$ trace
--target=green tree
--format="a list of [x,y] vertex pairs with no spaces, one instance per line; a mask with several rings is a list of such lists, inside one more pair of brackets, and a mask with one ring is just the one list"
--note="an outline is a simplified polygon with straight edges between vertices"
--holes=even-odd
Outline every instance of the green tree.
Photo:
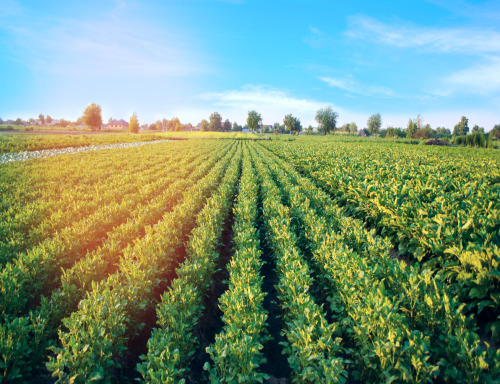
[[417,125],[414,120],[410,119],[409,120],[407,128],[407,132],[406,137],[409,139],[413,138],[413,137],[417,131]]
[[130,119],[129,128],[129,132],[134,133],[138,133],[139,131],[139,123],[138,118],[136,113],[134,112]]
[[231,122],[227,119],[226,119],[223,126],[224,126],[224,131],[226,132],[230,132],[231,130]]
[[473,134],[474,132],[478,133],[480,132],[484,134],[485,132],[484,127],[479,127],[476,123],[473,128],[472,130]]
[[211,114],[209,118],[209,131],[221,131],[222,122],[222,118],[220,114],[217,112],[215,112]]
[[489,137],[492,138],[496,138],[500,139],[500,124],[496,124],[493,128],[489,133]]
[[322,108],[317,111],[315,118],[319,125],[317,130],[325,135],[330,132],[334,132],[336,128],[336,125],[338,117],[338,113],[333,111],[332,107],[325,107],[327,108]]
[[469,133],[468,120],[465,116],[462,116],[461,121],[457,124],[455,126],[453,132],[453,136],[459,136],[466,135]]
[[294,117],[290,114],[289,114],[285,116],[284,120],[284,124],[288,131],[293,134],[298,134],[302,129],[301,123],[299,119],[295,117]]
[[162,121],[158,120],[157,120],[155,124],[155,130],[156,130],[160,131],[162,128]]
[[[100,106],[94,103],[87,106],[83,114],[83,118],[84,124],[90,127],[92,131],[100,130],[103,123],[102,120],[102,111]],[[52,119],[51,118],[49,122],[50,115],[46,119],[49,124]]]
[[201,122],[201,131],[208,131],[209,129],[209,124],[207,120],[203,119]]
[[262,121],[262,119],[261,115],[254,110],[248,112],[247,123],[248,129],[249,129],[251,133],[253,133],[257,131]]
[[378,133],[381,127],[382,123],[381,115],[378,113],[370,116],[367,122],[367,125],[369,130],[372,135],[374,135]]
[[44,115],[40,113],[38,117],[39,117],[40,122],[43,126],[45,123],[45,119]]
[[356,123],[353,122],[349,124],[349,132],[352,133],[356,133],[358,130]]

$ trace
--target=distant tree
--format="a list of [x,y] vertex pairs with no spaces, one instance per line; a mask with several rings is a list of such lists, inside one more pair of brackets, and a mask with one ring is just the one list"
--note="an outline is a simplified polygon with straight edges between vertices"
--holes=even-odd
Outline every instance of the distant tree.
[[328,107],[319,109],[316,113],[315,119],[319,125],[317,130],[325,135],[330,132],[334,132],[336,128],[336,125],[338,117],[338,113],[333,111],[331,107]]
[[30,126],[35,125],[36,122],[34,118],[29,118],[28,123]]
[[4,122],[2,118],[0,118],[0,124],[1,126]]
[[188,123],[184,125],[184,130],[187,131],[193,131],[193,125],[190,123]]
[[155,123],[155,127],[154,130],[158,130],[158,131],[162,129],[162,124],[161,120],[157,120]]
[[289,114],[285,116],[284,120],[284,124],[289,132],[293,134],[298,134],[302,129],[301,123],[299,119],[295,117],[294,117],[290,114]]
[[108,124],[111,124],[113,120],[111,116],[108,120]]
[[223,127],[224,132],[230,132],[231,130],[231,122],[227,119],[226,119],[223,126],[224,128]]
[[382,123],[381,115],[378,113],[370,116],[367,122],[367,125],[369,130],[372,135],[374,135],[378,133],[381,127]]
[[305,131],[305,134],[310,135],[314,134],[313,128],[310,124]]
[[500,124],[498,124],[493,127],[493,128],[488,134],[490,138],[496,138],[500,139]]
[[386,130],[385,138],[402,138],[406,137],[406,133],[402,128],[398,127],[397,128],[393,127],[388,127]]
[[450,137],[451,136],[451,132],[450,129],[442,127],[437,127],[435,130],[436,134],[436,138],[446,137]]
[[417,131],[417,124],[411,119],[409,119],[408,125],[406,131],[407,131],[406,136],[406,137],[410,139],[413,138],[413,137]]
[[65,127],[71,124],[71,122],[67,120],[63,119],[60,119],[59,122],[59,126],[61,127]]
[[349,124],[349,132],[352,133],[356,133],[358,130],[356,123],[353,122]]
[[475,124],[472,130],[473,134],[475,132],[480,132],[484,134],[485,132],[485,131],[484,127],[479,127],[476,123],[476,126]]
[[137,116],[138,115],[134,112],[130,119],[129,128],[129,132],[134,133],[138,133],[139,131],[139,122]]
[[277,122],[273,124],[273,132],[276,133],[281,133],[281,127],[279,123]]
[[417,130],[422,129],[424,127],[423,124],[424,119],[422,118],[420,114],[418,114],[416,118],[415,117],[414,122],[416,126]]
[[211,114],[209,118],[209,131],[221,131],[222,122],[222,118],[220,114],[217,112],[215,112]]
[[[91,127],[92,131],[100,130],[103,123],[102,120],[102,114],[101,116],[102,111],[100,106],[94,103],[92,103],[86,108],[83,114],[83,120],[86,126]],[[46,120],[50,123],[49,118],[51,116],[47,116]]]
[[436,132],[431,128],[430,124],[426,124],[423,128],[419,129],[414,136],[416,138],[422,139],[426,139],[435,138],[436,136]]
[[40,122],[43,126],[45,123],[45,119],[44,115],[40,113],[38,117],[39,117]]
[[345,124],[340,127],[340,131],[343,132],[349,132],[349,128],[350,124],[348,123]]
[[201,131],[208,131],[209,129],[209,124],[207,120],[203,119],[201,122]]
[[248,112],[247,123],[248,128],[252,133],[257,132],[259,127],[262,122],[262,118],[261,115],[254,110]]
[[14,123],[14,125],[21,126],[23,124],[23,120],[21,118],[17,118]]
[[469,133],[468,120],[465,116],[462,116],[461,121],[457,124],[455,126],[453,132],[453,136],[459,136],[466,135]]
[[47,115],[45,119],[46,123],[51,124],[53,120],[50,115]]
[[80,125],[84,124],[83,117],[79,117],[76,121],[76,125]]
[[233,122],[232,126],[232,130],[234,131],[238,131],[237,130],[238,125],[237,122]]
[[241,125],[239,125],[235,122],[234,121],[232,130],[236,132],[241,132],[243,128]]

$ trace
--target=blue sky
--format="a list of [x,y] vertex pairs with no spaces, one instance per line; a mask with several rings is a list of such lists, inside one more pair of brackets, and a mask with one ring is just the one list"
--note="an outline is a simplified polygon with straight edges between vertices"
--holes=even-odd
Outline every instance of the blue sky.
[[421,115],[426,123],[453,128],[463,114],[468,117],[470,126],[477,124],[489,131],[494,124],[500,124],[500,1],[348,1],[282,0],[184,0],[168,1],[104,0],[79,2],[0,0],[0,117],[4,119],[37,117],[39,113],[75,120],[92,101],[102,106],[104,121],[111,117],[128,119],[135,110],[141,123],[178,116],[182,122],[197,123],[217,110],[224,118],[243,124],[249,110],[254,109],[261,113],[264,123],[282,122],[285,114],[290,113],[300,118],[304,126],[315,125],[314,116],[319,107],[331,106],[339,115],[338,124],[355,121],[362,128],[371,114],[381,113],[384,126],[406,126],[409,119]]

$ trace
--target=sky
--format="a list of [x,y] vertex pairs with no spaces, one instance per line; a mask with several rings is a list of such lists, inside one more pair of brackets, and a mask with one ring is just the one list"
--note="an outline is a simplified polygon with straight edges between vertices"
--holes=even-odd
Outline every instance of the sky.
[[141,123],[152,123],[158,119],[178,117],[183,122],[196,124],[215,112],[244,126],[249,109],[261,113],[264,124],[283,123],[284,116],[289,113],[299,118],[304,126],[316,126],[314,118],[317,110],[329,106],[338,113],[338,125],[353,122],[362,128],[371,114],[381,113],[383,126],[406,127],[409,119],[421,115],[425,124],[451,128],[465,115],[471,127],[476,124],[488,130],[500,122],[500,1],[428,0],[383,1],[279,0],[94,0],[78,1],[0,0],[0,119],[37,118],[40,113],[53,117],[76,120],[90,103],[100,104],[104,122],[111,118],[128,120],[135,111]]

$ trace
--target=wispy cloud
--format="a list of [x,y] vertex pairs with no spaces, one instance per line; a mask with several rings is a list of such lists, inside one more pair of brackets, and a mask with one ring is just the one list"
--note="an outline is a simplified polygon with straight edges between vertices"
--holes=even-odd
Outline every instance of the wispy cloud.
[[356,82],[350,78],[341,78],[343,79],[328,77],[319,77],[319,79],[327,84],[331,87],[340,89],[345,91],[349,93],[362,95],[367,96],[393,97],[397,97],[396,93],[391,89],[386,87],[380,86],[364,85]]
[[348,23],[349,27],[346,33],[347,36],[354,39],[362,39],[384,44],[398,47],[421,48],[434,52],[449,53],[474,54],[500,54],[500,33],[494,30],[474,28],[443,28],[418,26],[408,23],[385,23],[364,15],[356,15],[348,18]]
[[445,94],[458,93],[473,93],[485,95],[489,95],[495,93],[500,92],[500,57],[493,57],[484,62],[469,68],[455,72],[443,79],[445,89],[441,91]]
[[10,38],[11,49],[21,62],[31,66],[33,70],[43,73],[48,72],[59,74],[111,74],[159,75],[180,76],[204,70],[191,56],[190,51],[175,34],[167,35],[165,31],[158,31],[152,26],[134,21],[126,11],[126,3],[117,0],[115,8],[105,15],[91,19],[40,19],[28,9],[24,9],[12,1],[8,7],[11,17],[2,20],[0,30],[4,30]]
[[[206,93],[199,96],[204,101],[211,102],[214,107],[221,107],[237,115],[239,119],[246,118],[246,113],[250,110],[256,109],[262,116],[265,124],[283,120],[284,115],[290,113],[301,118],[303,124],[314,124],[314,117],[317,110],[333,103],[323,102],[311,99],[293,97],[286,91],[267,86],[255,85],[246,85],[240,89]],[[338,111],[340,109],[334,106],[332,107]]]

